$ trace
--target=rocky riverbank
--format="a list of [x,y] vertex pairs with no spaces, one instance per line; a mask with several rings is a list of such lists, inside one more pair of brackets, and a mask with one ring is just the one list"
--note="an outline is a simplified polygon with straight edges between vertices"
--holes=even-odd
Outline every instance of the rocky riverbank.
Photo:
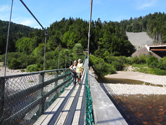
[[[27,73],[26,71],[25,73],[25,69],[19,70],[21,69],[14,69],[16,70],[6,68],[6,75],[13,75]],[[5,68],[3,65],[3,62],[0,62],[0,76],[4,76],[4,72]]]
[[126,71],[118,71],[117,74],[107,75],[104,77],[109,78],[126,79],[138,80],[141,81],[150,83],[156,85],[161,85],[160,87],[158,86],[153,86],[144,84],[142,85],[137,85],[121,84],[120,83],[116,84],[104,84],[107,90],[112,91],[114,91],[112,92],[119,95],[124,94],[128,95],[133,94],[147,94],[145,95],[154,94],[161,94],[166,95],[166,76],[162,76],[147,74],[138,72]]

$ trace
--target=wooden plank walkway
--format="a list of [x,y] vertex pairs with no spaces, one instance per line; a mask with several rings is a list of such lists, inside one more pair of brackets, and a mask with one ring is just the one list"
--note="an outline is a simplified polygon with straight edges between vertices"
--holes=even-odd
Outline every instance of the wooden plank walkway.
[[[85,83],[86,75],[85,69],[82,77],[81,85],[75,84],[77,85],[71,84],[69,87],[65,88],[65,90],[53,103],[44,113],[34,124],[35,125],[84,125],[85,123],[85,110],[86,106],[85,97]],[[91,90],[91,94],[93,102],[93,107],[94,121],[95,125],[127,125],[127,123],[123,117],[117,109],[113,103],[108,97],[101,87],[100,85],[92,75],[90,71],[89,76],[89,78]],[[85,65],[83,66],[87,66],[87,61],[85,61]],[[84,69],[88,68],[84,67]]]
[[81,82],[81,85],[78,85],[78,82],[76,85],[72,84],[69,87],[65,88],[65,90],[53,103],[44,113],[43,115],[38,118],[38,120],[33,124],[36,125],[84,125],[85,121],[84,118],[85,120],[85,81],[86,75],[85,70],[84,70]]

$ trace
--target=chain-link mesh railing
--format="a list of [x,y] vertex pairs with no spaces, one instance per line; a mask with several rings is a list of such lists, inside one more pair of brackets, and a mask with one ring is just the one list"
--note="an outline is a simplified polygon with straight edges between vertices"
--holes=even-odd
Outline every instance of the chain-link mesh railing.
[[86,78],[85,84],[86,92],[86,124],[89,125],[94,125],[94,118],[93,120],[94,116],[93,118],[93,112],[92,99],[90,89],[90,87],[88,83],[88,71],[87,69]]
[[0,77],[0,124],[9,125],[30,124],[34,123],[39,116],[54,102],[59,95],[59,94],[63,92],[65,87],[68,86],[71,82],[71,74],[69,70],[70,69],[62,69],[58,70],[54,70],[38,72],[25,74],[9,76],[4,77]]

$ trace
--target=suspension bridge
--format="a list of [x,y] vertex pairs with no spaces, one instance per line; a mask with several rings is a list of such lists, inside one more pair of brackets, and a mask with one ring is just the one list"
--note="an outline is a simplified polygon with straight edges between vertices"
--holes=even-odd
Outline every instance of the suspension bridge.
[[[81,80],[81,84],[72,84],[72,76],[69,68],[60,69],[50,70],[44,70],[44,66],[42,71],[29,73],[16,75],[6,75],[6,67],[7,53],[9,33],[12,12],[13,0],[12,0],[10,18],[9,22],[7,40],[5,62],[5,71],[4,76],[0,76],[0,124],[5,125],[25,125],[29,124],[40,125],[55,125],[53,124],[62,125],[85,125],[83,124],[91,125],[95,124],[110,125],[125,125],[128,123],[126,121],[110,99],[108,97],[104,91],[100,86],[89,70],[89,52],[90,30],[91,19],[92,7],[92,0],[91,0],[90,17],[89,23],[88,42],[88,54],[85,58],[83,62],[84,68],[83,74]],[[39,24],[45,32],[45,35],[50,37],[55,43],[59,48],[59,50],[63,51],[37,19],[26,5],[22,0],[20,1],[35,19]],[[66,54],[65,58],[69,58]],[[45,63],[42,65],[45,66]]]

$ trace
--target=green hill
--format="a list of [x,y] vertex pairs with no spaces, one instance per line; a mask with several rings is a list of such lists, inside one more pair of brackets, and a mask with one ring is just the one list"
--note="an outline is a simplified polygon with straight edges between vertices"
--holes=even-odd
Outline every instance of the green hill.
[[[126,31],[131,32],[137,32],[146,31],[152,36],[159,36],[155,38],[158,39],[160,35],[162,42],[165,42],[165,26],[164,20],[166,16],[165,14],[158,13],[154,13],[146,16],[128,20],[124,20],[119,23],[119,22],[106,21],[102,22],[99,17],[98,20],[91,22],[91,34],[90,45],[91,63],[95,68],[100,75],[111,73],[115,73],[116,70],[122,70],[124,63],[131,63],[127,58],[122,56],[130,56],[134,50],[134,46],[131,44],[126,35]],[[8,58],[7,62],[7,66],[12,69],[16,69],[27,68],[27,71],[37,71],[43,69],[44,42],[45,38],[44,33],[41,29],[35,29],[25,26],[13,23],[11,23]],[[74,19],[72,18],[67,19],[63,18],[61,21],[57,21],[51,24],[47,29],[49,33],[58,44],[72,60],[76,60],[79,58],[83,59],[85,55],[83,54],[83,50],[87,49],[88,37],[87,37],[89,27],[88,22],[79,18]],[[58,68],[58,49],[55,43],[49,38],[47,38],[46,51],[46,69],[54,69]],[[4,21],[0,21],[0,45],[2,49],[0,51],[0,61],[4,61],[4,57],[6,42],[7,30],[8,22]],[[65,68],[65,55],[60,50],[60,68]],[[71,63],[68,58],[67,61],[67,68]],[[121,57],[112,57],[114,56],[119,56]]]
[[[43,31],[39,29],[35,29],[28,27],[12,23],[10,31],[9,52],[13,53],[9,53],[8,60],[7,64],[9,68],[26,68],[26,66],[28,70],[42,70],[43,66],[44,44],[45,37]],[[104,58],[103,55],[108,56],[108,52],[113,55],[117,55],[130,56],[134,48],[132,44],[129,42],[124,30],[120,29],[120,23],[116,22],[105,22],[107,21],[102,22],[99,18],[97,21],[92,21],[91,26],[90,53],[98,57]],[[67,54],[72,60],[76,60],[79,58],[84,58],[83,52],[87,47],[88,40],[87,36],[88,30],[88,22],[83,20],[79,18],[75,19],[71,18],[67,19],[63,18],[61,21],[57,22],[57,21],[50,25],[47,29],[49,33],[53,38],[64,50]],[[52,69],[57,68],[57,61],[58,49],[55,43],[49,38],[47,38],[46,53],[46,69]],[[6,41],[7,26],[8,22],[1,21],[1,26],[0,31],[4,30],[2,34],[0,39],[1,47],[5,48],[5,45],[3,41]],[[64,54],[60,51],[60,68],[64,67]],[[4,56],[3,54],[0,59],[2,61],[4,61]],[[71,64],[68,60],[67,67]],[[4,54],[4,50],[0,53]]]
[[[33,31],[34,31],[34,29],[27,26],[22,25],[13,23],[11,23],[10,28],[9,46],[8,48],[9,52],[15,52],[16,50],[15,45],[17,40],[23,37],[23,36],[28,37],[28,34]],[[4,21],[0,20],[0,47],[1,47],[0,51],[0,55],[5,53],[6,44],[7,38],[8,25],[8,21]]]

